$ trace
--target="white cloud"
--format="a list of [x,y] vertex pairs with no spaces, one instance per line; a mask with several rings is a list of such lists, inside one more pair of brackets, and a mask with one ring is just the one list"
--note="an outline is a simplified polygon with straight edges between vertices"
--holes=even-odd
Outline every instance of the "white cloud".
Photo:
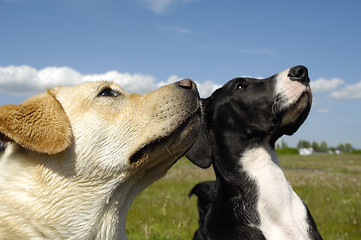
[[222,86],[223,85],[220,85],[216,84],[211,81],[207,81],[203,83],[197,83],[198,89],[201,97],[207,97],[211,95],[214,91]]
[[329,79],[329,80],[324,78],[320,78],[314,81],[311,81],[311,88],[313,92],[328,92],[336,88],[341,85],[345,84],[345,83],[342,79],[336,78]]
[[176,2],[180,2],[186,4],[191,2],[194,0],[144,0],[144,1],[148,6],[151,10],[157,14],[162,14],[166,12],[171,4]]
[[[84,82],[105,80],[108,81],[113,81],[117,83],[128,92],[140,93],[140,94],[152,91],[164,85],[172,83],[183,79],[175,75],[170,76],[166,81],[159,81],[154,77],[138,73],[134,74],[126,73],[120,73],[117,71],[109,71],[105,73],[97,74],[82,74],[71,68],[67,67],[49,67],[39,70],[29,66],[8,66],[6,67],[0,67],[0,92],[4,92],[13,95],[28,97],[45,91],[46,89],[58,86],[71,85],[79,84]],[[197,83],[201,97],[208,97],[214,90],[221,86],[209,81],[202,83]]]
[[328,109],[324,108],[320,109],[316,112],[323,114],[329,113],[332,112]]
[[9,66],[7,67],[0,67],[0,91],[8,93],[14,95],[23,96],[28,94],[31,95],[38,92],[43,91],[39,83],[40,81],[37,70],[29,66],[19,66],[21,67],[13,66]]
[[173,27],[165,26],[161,26],[160,29],[161,29],[168,32],[182,35],[199,35],[200,33],[196,31],[190,29],[179,27]]
[[165,12],[170,3],[174,2],[174,0],[145,0],[145,1],[148,5],[149,8],[153,11],[158,14],[161,14]]
[[352,85],[349,85],[340,90],[336,91],[332,91],[330,94],[331,97],[335,99],[341,100],[360,99],[361,99],[361,81],[357,83]]
[[161,81],[157,83],[158,88],[159,87],[169,84],[182,80],[182,78],[181,78],[176,75],[170,75],[172,76],[168,77],[167,81]]
[[[355,84],[349,85],[345,83],[346,82],[341,79],[337,78],[328,79],[330,80],[324,78],[320,78],[314,81],[311,81],[311,87],[313,92],[329,92],[329,96],[334,99],[339,100],[361,99],[361,81]],[[346,85],[342,88],[339,87],[343,85]]]

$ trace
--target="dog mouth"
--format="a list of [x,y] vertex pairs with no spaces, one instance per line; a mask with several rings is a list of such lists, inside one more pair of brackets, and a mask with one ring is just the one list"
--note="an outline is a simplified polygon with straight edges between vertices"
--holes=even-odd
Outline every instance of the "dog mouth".
[[297,100],[297,101],[292,104],[285,109],[281,111],[277,114],[275,114],[277,120],[275,125],[279,127],[278,133],[281,134],[291,135],[296,132],[303,123],[307,117],[310,111],[312,102],[312,93],[309,91],[304,91],[301,95]]
[[285,118],[286,116],[288,120],[289,118],[289,122],[293,122],[297,120],[297,118],[301,115],[304,110],[306,110],[308,105],[310,105],[310,98],[308,93],[307,92],[303,92],[296,102],[290,105],[286,112],[285,112],[283,117],[283,121],[286,121],[285,123],[287,123]]
[[[198,109],[191,114],[176,128],[171,133],[166,136],[161,137],[153,140],[148,143],[135,152],[130,158],[130,164],[134,164],[144,159],[149,157],[153,152],[154,154],[155,149],[160,146],[165,146],[166,151],[171,155],[177,155],[178,151],[173,153],[166,147],[168,146],[171,139],[177,139],[177,137],[183,133],[187,128],[191,128],[190,126],[198,120],[196,119],[200,119],[201,115],[201,109],[199,106]],[[186,146],[184,152],[188,149],[191,144],[191,142],[187,148]],[[179,144],[179,140],[175,140],[178,141],[174,144]],[[181,148],[185,148],[182,146],[178,147]],[[176,160],[179,156],[173,160]],[[194,139],[195,141],[195,136]],[[186,145],[188,144],[183,144]]]

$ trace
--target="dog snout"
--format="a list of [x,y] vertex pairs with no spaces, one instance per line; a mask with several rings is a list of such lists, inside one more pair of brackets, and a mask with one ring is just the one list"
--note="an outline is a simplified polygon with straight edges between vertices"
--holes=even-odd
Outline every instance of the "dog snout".
[[292,80],[297,81],[304,84],[309,84],[310,80],[308,74],[308,70],[306,67],[299,65],[301,66],[297,66],[293,67],[289,70],[288,77]]
[[193,80],[189,79],[184,79],[182,80],[178,82],[177,82],[179,87],[186,89],[191,89],[189,90],[197,91],[197,86],[195,82]]

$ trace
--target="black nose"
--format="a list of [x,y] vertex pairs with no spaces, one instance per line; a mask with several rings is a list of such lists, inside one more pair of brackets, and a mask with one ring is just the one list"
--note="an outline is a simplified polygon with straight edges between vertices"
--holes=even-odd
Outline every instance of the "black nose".
[[180,81],[179,80],[178,84],[180,87],[188,89],[195,90],[197,89],[196,83],[193,80],[189,79],[184,79]]
[[289,70],[288,77],[290,77],[291,80],[298,81],[305,84],[309,84],[310,80],[308,74],[308,70],[306,67],[299,65],[301,66],[297,66],[293,67]]

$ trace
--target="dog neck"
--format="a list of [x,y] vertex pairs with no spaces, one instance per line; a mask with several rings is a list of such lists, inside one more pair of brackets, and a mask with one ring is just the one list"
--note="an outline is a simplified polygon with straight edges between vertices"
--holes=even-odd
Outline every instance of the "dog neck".
[[[130,173],[119,174],[119,178],[96,179],[96,173],[87,178],[74,174],[74,168],[71,161],[65,159],[71,159],[71,153],[63,153],[64,159],[46,159],[40,154],[34,153],[24,149],[18,150],[19,146],[10,144],[1,161],[0,179],[2,183],[0,187],[0,193],[3,198],[0,208],[0,229],[18,229],[24,238],[75,239],[126,239],[125,224],[127,213],[134,199],[147,185],[143,183],[143,173],[139,173],[135,176],[129,177]],[[18,226],[7,226],[13,222],[8,216],[2,216],[2,207],[7,209],[18,208],[21,215],[16,215]],[[33,154],[32,159],[38,159],[31,162],[22,155],[26,151],[26,155]],[[51,165],[56,161],[61,161],[66,167],[58,168],[58,165]],[[28,236],[28,232],[39,233],[35,236]],[[67,169],[67,172],[58,172],[59,169]],[[12,175],[15,171],[18,175]],[[13,191],[19,193],[14,195]],[[32,219],[37,219],[35,223]]]
[[[266,239],[308,239],[307,209],[300,198],[296,195],[288,183],[280,166],[276,152],[268,141],[257,142],[250,145],[245,145],[237,149],[238,155],[228,149],[224,152],[231,152],[228,157],[239,158],[227,160],[224,155],[215,154],[214,159],[214,165],[217,176],[219,187],[215,201],[224,201],[224,199],[229,199],[228,203],[223,205],[222,207],[229,205],[228,209],[234,213],[226,216],[234,216],[234,220],[227,220],[236,225],[240,223],[243,226],[232,226],[236,229],[241,229],[245,232],[253,231],[255,233],[263,234]],[[212,208],[220,206],[219,204],[214,204]],[[211,214],[216,212],[213,208]],[[252,226],[252,230],[246,228]],[[228,211],[224,209],[218,211]],[[210,223],[211,226],[215,223]],[[230,194],[233,196],[226,196]]]

